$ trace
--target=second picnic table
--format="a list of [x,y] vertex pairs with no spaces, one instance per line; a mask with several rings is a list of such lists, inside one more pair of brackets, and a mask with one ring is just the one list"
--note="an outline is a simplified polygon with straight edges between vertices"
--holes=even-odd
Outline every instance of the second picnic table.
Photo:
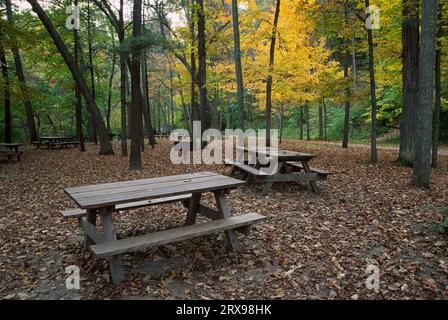
[[[150,247],[188,239],[219,231],[224,231],[227,242],[232,251],[237,253],[240,249],[236,235],[236,231],[247,235],[251,225],[266,218],[253,212],[233,217],[226,196],[227,192],[246,182],[211,172],[194,173],[139,180],[128,181],[70,188],[63,189],[77,204],[79,208],[61,212],[64,218],[78,218],[79,224],[85,234],[85,246],[98,258],[108,258],[113,282],[118,285],[124,278],[122,262],[122,254],[141,250]],[[177,228],[124,239],[117,240],[117,233],[112,220],[113,214],[123,210],[162,204],[177,201],[183,201],[184,206],[188,208],[185,226]],[[201,197],[205,192],[213,192],[216,204],[216,209],[200,203]],[[212,220],[204,223],[195,224],[197,213]],[[102,226],[102,233],[96,227],[97,216],[101,216]]]
[[0,146],[2,149],[1,148],[0,152],[5,154],[7,157],[9,161],[12,156],[16,156],[18,162],[19,161],[20,161],[22,153],[23,152],[19,150],[19,147],[23,144],[19,143],[1,143]]
[[[319,180],[325,180],[330,173],[324,170],[310,167],[309,163],[316,155],[267,147],[262,149],[258,149],[253,147],[238,147],[239,150],[247,154],[251,152],[258,157],[255,163],[251,165],[246,163],[229,159],[224,160],[225,164],[233,166],[232,175],[238,171],[245,173],[248,181],[254,180],[256,182],[264,183],[264,188],[263,192],[267,192],[271,190],[273,183],[280,182],[301,182],[305,181],[309,183],[313,192],[317,192],[317,186],[316,182]],[[263,169],[264,164],[260,163],[260,156],[264,156],[266,159],[277,160],[278,164],[273,173]]]
[[64,148],[71,145],[75,147],[75,146],[79,145],[79,141],[75,141],[75,137],[65,136],[42,136],[37,139],[39,140],[32,143],[36,145],[36,149],[38,149],[42,146],[47,146],[48,149],[52,149],[57,146]]

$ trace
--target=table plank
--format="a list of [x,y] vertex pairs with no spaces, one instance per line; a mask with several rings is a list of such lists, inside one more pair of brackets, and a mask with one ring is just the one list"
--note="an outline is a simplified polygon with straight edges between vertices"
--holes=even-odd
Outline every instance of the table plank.
[[[146,180],[146,188],[135,190],[125,190],[121,192],[110,193],[111,189],[105,189],[101,192],[89,198],[84,192],[80,198],[77,193],[71,193],[69,188],[64,191],[77,203],[79,207],[83,209],[113,206],[124,203],[163,197],[168,196],[173,196],[188,193],[234,188],[246,182],[218,174],[212,176],[204,179],[192,179],[189,181],[178,180],[179,176],[171,176],[165,178],[174,179],[175,183],[158,187],[157,184],[149,185]],[[139,183],[139,180],[134,180],[133,183]],[[128,182],[127,187],[133,185]],[[181,174],[182,179],[186,179]],[[159,182],[161,178],[156,178]]]
[[68,194],[73,195],[79,193],[90,192],[100,190],[109,190],[119,188],[123,188],[131,186],[160,183],[160,182],[179,181],[183,180],[203,177],[210,176],[210,177],[219,175],[218,173],[210,172],[200,172],[196,173],[193,173],[177,175],[152,178],[144,179],[130,180],[118,182],[107,183],[92,185],[76,187],[70,187],[63,190]]
[[315,155],[293,151],[273,148],[267,147],[263,150],[251,147],[237,147],[237,149],[242,150],[246,152],[252,151],[270,157],[275,157],[282,161],[293,161],[310,160],[316,157]]

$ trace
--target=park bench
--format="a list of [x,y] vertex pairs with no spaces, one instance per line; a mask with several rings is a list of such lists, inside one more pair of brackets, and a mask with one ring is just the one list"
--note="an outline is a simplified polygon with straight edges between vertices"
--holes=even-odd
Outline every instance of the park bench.
[[44,137],[39,137],[38,141],[34,141],[33,143],[36,147],[36,149],[38,149],[42,146],[47,146],[48,149],[52,149],[57,146],[61,148],[68,148],[66,147],[71,146],[75,147],[79,145],[81,141],[76,141],[73,137],[59,136],[42,136]]
[[[310,167],[311,172],[316,173],[321,179],[322,180],[326,180],[332,173],[321,169]],[[288,161],[290,162],[286,162],[287,165],[292,167],[300,172],[303,170],[304,170],[303,164],[296,162]]]
[[[232,217],[229,205],[226,199],[226,193],[245,182],[233,178],[210,172],[195,173],[156,178],[104,184],[83,187],[65,188],[65,192],[78,204],[79,209],[73,209],[62,212],[63,218],[77,218],[80,226],[85,234],[85,247],[97,258],[108,258],[113,282],[119,285],[124,278],[122,259],[122,254],[143,250],[147,248],[194,238],[208,234],[224,231],[228,245],[235,253],[241,250],[236,236],[236,232],[248,234],[252,225],[265,219],[265,217],[256,213],[249,213]],[[112,221],[112,214],[122,210],[167,203],[181,200],[188,209],[185,225],[181,227],[118,240],[115,228]],[[204,192],[213,192],[216,203],[216,209],[199,203]],[[197,213],[212,220],[196,224],[196,217]],[[102,224],[102,233],[96,226],[96,219],[99,214]]]

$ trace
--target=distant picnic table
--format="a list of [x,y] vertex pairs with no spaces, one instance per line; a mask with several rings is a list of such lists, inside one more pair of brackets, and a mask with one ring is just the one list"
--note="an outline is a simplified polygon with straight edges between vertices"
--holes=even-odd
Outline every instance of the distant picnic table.
[[[147,179],[102,184],[81,187],[65,188],[64,190],[77,204],[79,208],[61,212],[64,218],[78,218],[79,224],[85,235],[85,246],[98,258],[108,258],[113,282],[118,285],[124,278],[122,259],[122,254],[141,250],[150,247],[193,238],[215,232],[224,231],[227,243],[232,250],[237,253],[240,249],[236,232],[248,235],[251,225],[266,218],[254,212],[233,217],[226,196],[227,192],[246,182],[211,172],[195,173]],[[163,204],[182,200],[184,206],[188,209],[185,225],[181,227],[153,233],[117,240],[117,233],[112,221],[112,215],[124,210]],[[207,192],[213,192],[216,203],[216,209],[200,203],[201,195]],[[212,220],[204,223],[195,224],[197,213]],[[102,226],[102,233],[96,227],[97,216],[101,216]]]
[[37,139],[39,140],[32,143],[36,145],[36,149],[38,149],[42,146],[47,146],[47,149],[52,149],[56,147],[65,148],[69,146],[73,146],[74,147],[79,146],[80,142],[75,140],[75,138],[70,136],[42,136]]
[[[301,182],[305,181],[309,183],[313,192],[317,192],[317,181],[326,179],[332,173],[319,169],[310,167],[309,162],[316,157],[315,155],[304,153],[267,147],[263,149],[259,149],[251,147],[238,147],[237,149],[244,152],[246,157],[251,152],[257,157],[255,164],[250,164],[246,161],[238,161],[230,159],[225,159],[224,164],[233,166],[231,174],[236,174],[238,171],[244,173],[248,182],[252,181],[264,183],[264,188],[263,192],[268,192],[271,190],[273,183],[282,182]],[[268,172],[267,165],[260,162],[260,156],[264,156],[264,158],[278,161],[278,166],[274,168],[274,172]]]
[[17,161],[20,161],[21,159],[21,155],[24,153],[19,149],[22,144],[20,143],[0,143],[0,154],[3,154],[7,156],[9,162],[13,155],[14,156],[16,157]]

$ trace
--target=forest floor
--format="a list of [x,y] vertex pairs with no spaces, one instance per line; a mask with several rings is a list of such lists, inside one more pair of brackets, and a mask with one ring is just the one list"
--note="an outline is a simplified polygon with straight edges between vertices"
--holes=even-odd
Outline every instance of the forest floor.
[[[175,166],[169,160],[170,143],[165,142],[143,152],[144,170],[128,171],[128,159],[120,157],[118,141],[114,145],[116,156],[98,156],[98,146],[88,145],[87,152],[82,153],[75,149],[57,150],[36,150],[30,146],[25,147],[23,161],[16,163],[0,163],[0,299],[191,299],[250,299],[421,299],[448,299],[448,236],[436,232],[436,227],[448,218],[448,157],[441,157],[440,167],[432,172],[432,187],[429,192],[410,187],[411,169],[395,165],[396,151],[379,149],[379,164],[368,163],[369,150],[362,148],[342,149],[336,146],[288,140],[280,147],[317,154],[311,165],[335,173],[328,180],[319,182],[320,193],[312,194],[305,184],[275,184],[272,193],[263,197],[260,185],[244,185],[228,195],[235,214],[257,212],[267,216],[267,220],[255,226],[249,237],[239,236],[244,253],[234,254],[227,251],[222,233],[150,249],[144,252],[124,256],[126,282],[119,288],[110,283],[108,266],[105,260],[95,260],[81,246],[82,239],[76,221],[62,220],[60,211],[74,207],[74,203],[62,192],[65,187],[161,176],[197,171],[213,171],[228,174],[230,169],[222,165]],[[187,212],[180,204],[167,204],[162,206],[138,209],[114,215],[119,237],[182,226]],[[65,286],[65,267],[76,264],[81,269],[81,289],[68,291]],[[366,268],[370,263],[378,264],[380,275],[380,290],[366,289]],[[208,195],[205,202],[212,202]]]

